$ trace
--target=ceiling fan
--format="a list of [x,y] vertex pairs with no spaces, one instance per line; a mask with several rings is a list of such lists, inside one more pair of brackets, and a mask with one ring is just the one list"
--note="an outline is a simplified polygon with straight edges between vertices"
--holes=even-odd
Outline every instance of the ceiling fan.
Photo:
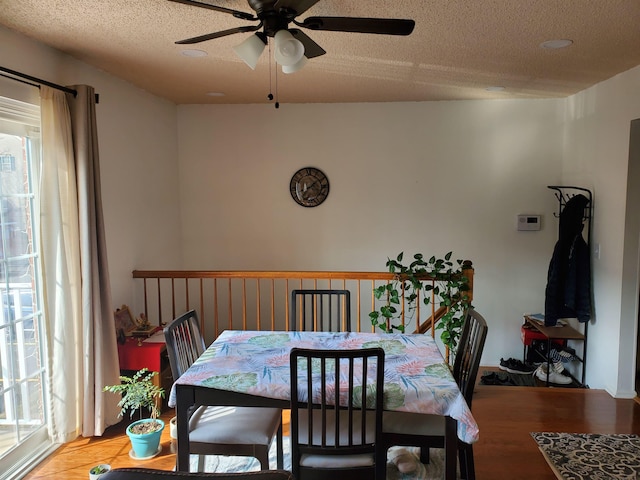
[[327,52],[298,28],[289,28],[290,23],[305,29],[316,30],[393,35],[408,35],[414,30],[415,20],[403,19],[312,16],[300,21],[296,19],[320,0],[248,0],[249,5],[256,14],[249,13],[194,0],[168,0],[174,2],[212,10],[229,14],[239,19],[258,23],[254,25],[246,25],[177,41],[176,44],[194,44],[238,33],[258,32],[233,49],[253,70],[267,42],[267,37],[274,37],[275,48],[274,55],[277,63],[281,65],[284,73],[292,73],[300,69],[308,59],[323,55]]

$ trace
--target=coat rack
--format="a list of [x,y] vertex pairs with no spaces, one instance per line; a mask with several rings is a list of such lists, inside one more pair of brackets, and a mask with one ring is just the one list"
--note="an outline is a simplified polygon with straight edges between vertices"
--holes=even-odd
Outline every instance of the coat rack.
[[[591,249],[591,228],[593,208],[593,196],[591,191],[583,187],[571,186],[551,185],[547,187],[555,191],[555,196],[559,203],[558,213],[554,213],[554,217],[559,217],[568,201],[576,195],[581,194],[585,196],[588,200],[584,213],[584,221],[588,222],[587,229],[587,238],[586,243]],[[582,367],[581,384],[584,385],[586,372],[587,339],[589,322],[583,323],[583,334],[584,338],[582,344],[582,356],[577,358],[582,362]]]
[[559,203],[559,207],[558,212],[554,212],[554,216],[558,218],[567,202],[573,197],[578,194],[583,194],[588,199],[588,203],[585,208],[584,218],[585,222],[588,222],[587,231],[587,244],[591,247],[591,225],[593,205],[593,196],[591,191],[583,187],[551,185],[546,187],[555,191],[555,196]]

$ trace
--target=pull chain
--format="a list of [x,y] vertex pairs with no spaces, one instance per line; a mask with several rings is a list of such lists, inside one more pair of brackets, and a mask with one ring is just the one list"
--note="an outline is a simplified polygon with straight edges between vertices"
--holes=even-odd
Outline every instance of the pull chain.
[[[274,99],[274,96],[272,92],[272,78],[274,74],[272,70],[273,66],[272,62],[271,47],[271,43],[269,40],[268,43],[269,51],[268,49],[269,59],[269,93],[267,96],[268,100],[271,101]],[[275,66],[275,108],[277,109],[279,108],[278,93],[278,77],[277,72],[278,70],[276,62]]]
[[271,47],[271,43],[268,39],[268,46],[269,68],[269,93],[267,97],[269,101],[272,101],[274,97],[272,93],[272,62]]
[[275,93],[276,91],[275,98],[275,108],[278,109],[280,105],[279,103],[278,90],[278,70],[277,65],[276,63],[275,74]]

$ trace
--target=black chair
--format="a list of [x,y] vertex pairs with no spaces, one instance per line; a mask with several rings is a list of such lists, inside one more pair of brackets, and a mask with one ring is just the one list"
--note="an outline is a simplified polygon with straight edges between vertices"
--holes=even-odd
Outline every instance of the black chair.
[[[381,438],[381,443],[385,454],[390,447],[399,445],[404,446],[418,446],[421,450],[421,462],[428,463],[429,457],[429,448],[444,448],[445,421],[443,416],[398,412],[385,412],[383,416],[383,428]],[[473,309],[469,309],[467,312],[456,355],[454,360],[453,375],[470,409],[472,405],[472,398],[480,362],[488,329],[485,319]],[[472,445],[458,441],[458,453],[462,478],[469,480],[475,480],[475,472]]]
[[320,289],[299,289],[291,291],[291,331],[314,331],[351,332],[351,315],[350,290]]
[[[274,437],[277,437],[277,456],[278,468],[282,468],[283,462],[282,437],[282,410],[277,408],[200,406],[190,413],[189,436],[190,453],[199,455],[198,471],[203,471],[205,455],[249,456],[257,458],[263,470],[269,470],[269,450]],[[196,310],[190,310],[174,320],[164,329],[167,351],[174,381],[182,375],[205,350],[205,343],[201,334]]]
[[[386,461],[381,464],[376,460],[380,457],[378,438],[382,425],[384,374],[384,351],[380,348],[352,350],[316,350],[293,348],[290,355],[291,377],[291,464],[294,477],[299,480],[361,480],[384,479],[386,472]],[[336,383],[347,386],[346,391],[334,387]],[[362,386],[356,386],[359,378]]]
[[198,479],[227,480],[294,480],[291,472],[283,470],[260,471],[237,473],[195,473],[175,471],[169,471],[145,468],[119,468],[110,471],[100,476],[101,480],[168,480],[189,479],[193,478]]

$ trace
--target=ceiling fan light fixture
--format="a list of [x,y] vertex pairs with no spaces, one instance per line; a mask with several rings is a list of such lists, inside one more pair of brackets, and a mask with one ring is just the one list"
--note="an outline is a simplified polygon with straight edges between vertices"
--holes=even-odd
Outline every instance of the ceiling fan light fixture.
[[274,52],[274,56],[277,63],[283,66],[292,67],[298,63],[304,56],[304,45],[299,40],[295,39],[291,33],[287,30],[279,30],[274,37],[275,48]]
[[233,47],[234,52],[253,70],[255,70],[258,61],[265,47],[266,42],[257,34],[253,34],[239,44]]
[[300,70],[305,66],[307,62],[307,58],[303,55],[301,59],[295,64],[290,66],[282,65],[282,69],[283,73],[288,74],[294,73]]

